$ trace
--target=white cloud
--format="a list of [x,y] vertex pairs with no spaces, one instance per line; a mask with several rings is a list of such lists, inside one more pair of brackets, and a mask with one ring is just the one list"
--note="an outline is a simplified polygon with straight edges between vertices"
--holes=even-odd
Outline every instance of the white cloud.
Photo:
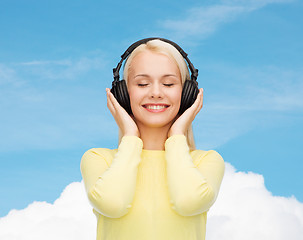
[[17,73],[16,73],[15,69],[12,68],[4,64],[1,64],[0,62],[0,84],[1,88],[5,87],[8,85],[16,86],[17,87],[22,85],[22,81],[17,77]]
[[294,0],[221,0],[220,2],[224,4],[231,5],[239,5],[248,7],[253,8],[259,8],[269,4],[276,3],[286,3],[296,1]]
[[191,37],[189,36],[197,36],[197,35],[201,38],[206,38],[216,30],[220,24],[233,20],[237,16],[247,10],[246,8],[239,6],[214,5],[214,6],[193,8],[188,10],[186,19],[178,20],[165,20],[162,24],[164,28],[172,31],[176,36],[176,38],[180,38],[183,36]]
[[105,58],[98,56],[91,56],[89,57],[83,57],[76,59],[71,59],[49,60],[37,60],[26,62],[19,63],[16,65],[22,68],[20,70],[30,74],[34,76],[39,77],[43,79],[74,79],[78,77],[78,75],[97,69],[98,70],[104,69],[104,67],[106,64]]
[[35,60],[27,62],[23,62],[19,64],[21,65],[30,66],[38,65],[42,66],[40,65],[55,65],[70,66],[72,65],[72,61],[69,59],[62,59],[64,60],[60,60],[54,61],[56,60],[50,61],[51,60],[41,61]]
[[82,56],[77,58],[69,58],[54,60],[32,60],[27,62],[7,63],[0,63],[0,85],[9,85],[15,87],[23,86],[25,84],[33,84],[36,80],[40,84],[47,80],[56,80],[60,79],[61,84],[69,80],[77,80],[82,75],[89,74],[93,71],[104,71],[105,67],[107,67],[108,61],[101,52],[97,50],[91,53],[87,53],[86,56]]
[[84,188],[82,183],[76,182],[67,186],[59,198],[52,204],[45,202],[34,202],[26,208],[22,210],[11,210],[8,215],[0,219],[0,239],[3,240],[52,240],[56,239],[61,240],[66,240],[71,239],[75,240],[79,239],[91,240],[95,239],[96,223],[94,215],[86,197]]
[[282,240],[286,239],[293,240],[298,240],[302,239],[303,233],[303,203],[299,202],[293,197],[289,198],[274,196],[265,188],[263,176],[251,172],[247,173],[241,172],[235,172],[235,170],[231,165],[227,164],[226,172],[220,193],[215,205],[211,209],[208,216],[208,229],[207,234],[208,240],[226,239],[231,240],[269,240]]
[[164,29],[169,30],[174,37],[178,39],[187,37],[188,38],[194,36],[203,39],[207,37],[217,30],[222,24],[232,21],[243,14],[251,12],[263,7],[269,4],[274,3],[286,3],[294,1],[292,0],[227,0],[223,0],[214,5],[195,7],[187,10],[186,16],[182,16],[182,19],[169,19],[162,21],[159,23]]
[[[298,240],[302,238],[303,232],[303,203],[297,201],[294,196],[289,198],[274,196],[265,188],[263,176],[253,173],[236,172],[232,166],[227,163],[225,175],[219,196],[215,204],[208,213],[207,234],[207,240],[216,240],[220,239],[225,240],[269,240]],[[31,204],[26,208],[22,210],[11,210],[8,215],[0,219],[0,240],[51,240],[56,239],[91,240],[95,239],[96,221],[91,208],[86,197],[83,183],[76,182],[67,186],[59,198],[52,204],[44,202],[35,202]]]
[[14,71],[6,66],[2,64],[0,64],[0,83],[2,84],[11,79],[14,74]]

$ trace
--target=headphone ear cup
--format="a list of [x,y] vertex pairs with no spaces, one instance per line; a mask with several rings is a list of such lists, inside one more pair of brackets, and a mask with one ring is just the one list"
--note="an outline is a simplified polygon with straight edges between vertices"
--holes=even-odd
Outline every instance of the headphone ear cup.
[[121,80],[121,81],[116,82],[112,88],[111,91],[116,99],[123,108],[130,114],[132,114],[132,110],[131,109],[129,96],[125,80]]
[[181,98],[181,103],[180,107],[179,112],[180,115],[185,112],[188,108],[192,106],[192,105],[195,101],[199,92],[197,84],[197,82],[193,80],[186,80],[183,87]]

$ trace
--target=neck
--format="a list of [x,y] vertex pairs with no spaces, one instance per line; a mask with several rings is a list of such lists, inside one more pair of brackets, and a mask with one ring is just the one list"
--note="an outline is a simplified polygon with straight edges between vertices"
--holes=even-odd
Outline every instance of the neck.
[[140,138],[142,139],[143,143],[143,148],[146,150],[163,150],[165,149],[164,144],[165,146],[165,142],[168,136],[168,132],[170,128],[170,124],[169,126],[165,126],[160,128],[155,127],[155,128],[146,127],[142,126],[138,126],[140,133]]

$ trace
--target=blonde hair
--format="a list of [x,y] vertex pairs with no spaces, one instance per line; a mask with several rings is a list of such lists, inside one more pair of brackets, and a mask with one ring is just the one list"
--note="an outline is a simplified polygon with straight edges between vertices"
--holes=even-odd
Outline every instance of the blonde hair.
[[[151,51],[155,53],[163,54],[165,55],[174,61],[178,67],[180,72],[182,85],[182,87],[185,81],[185,80],[190,78],[188,68],[186,63],[183,57],[180,53],[175,47],[168,43],[160,40],[159,39],[155,39],[155,40],[148,41],[147,43],[139,45],[138,47],[134,49],[132,53],[130,54],[125,63],[123,73],[123,79],[125,79],[127,85],[128,81],[128,74],[133,58],[139,54],[140,53],[147,50]],[[190,150],[195,150],[195,143],[193,133],[192,125],[191,123],[185,134],[187,141]],[[120,143],[122,136],[121,130],[119,128],[119,143]]]

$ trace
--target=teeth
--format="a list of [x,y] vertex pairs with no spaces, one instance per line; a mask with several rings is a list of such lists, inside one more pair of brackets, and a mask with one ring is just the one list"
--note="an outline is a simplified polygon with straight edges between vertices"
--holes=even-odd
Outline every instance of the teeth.
[[147,105],[146,108],[154,110],[159,110],[165,108],[165,106],[163,105]]

